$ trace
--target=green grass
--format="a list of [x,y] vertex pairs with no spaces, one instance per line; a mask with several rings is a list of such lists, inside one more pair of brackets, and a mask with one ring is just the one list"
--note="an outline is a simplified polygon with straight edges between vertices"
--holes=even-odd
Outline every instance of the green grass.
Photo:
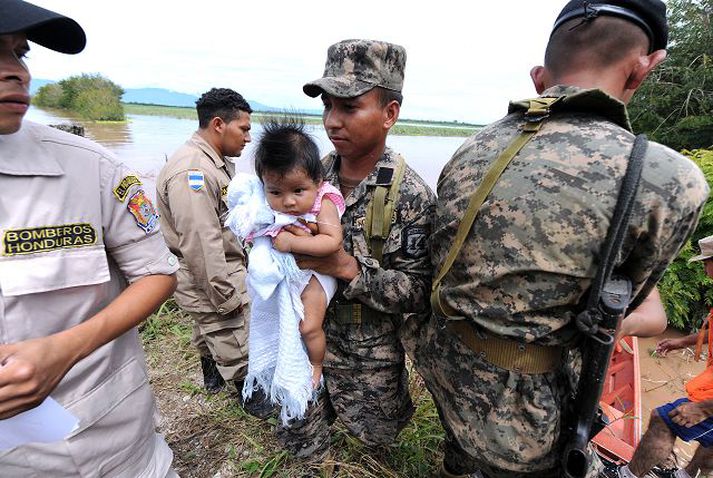
[[443,434],[432,399],[417,374],[412,369],[410,387],[416,410],[411,421],[401,433],[394,444],[376,449],[366,447],[337,422],[333,427],[332,444],[329,457],[323,462],[296,460],[278,446],[273,433],[277,418],[262,421],[247,414],[237,403],[237,392],[228,390],[211,396],[202,388],[199,361],[195,350],[190,343],[191,320],[170,300],[143,325],[141,335],[147,357],[149,373],[163,419],[161,429],[174,452],[174,466],[183,478],[211,477],[220,472],[220,476],[255,478],[291,478],[335,476],[341,478],[424,478],[434,476],[442,458],[441,446]]
[[[451,137],[468,137],[482,127],[480,125],[452,122],[413,120],[404,119],[390,130],[390,134],[402,136],[428,136]],[[197,116],[194,108],[125,103],[124,108],[126,114],[156,116],[163,116],[180,119],[192,119],[197,121]],[[306,124],[321,125],[322,121],[321,116],[309,115],[301,115]],[[274,113],[253,112],[252,117],[258,123],[266,117],[274,116]]]

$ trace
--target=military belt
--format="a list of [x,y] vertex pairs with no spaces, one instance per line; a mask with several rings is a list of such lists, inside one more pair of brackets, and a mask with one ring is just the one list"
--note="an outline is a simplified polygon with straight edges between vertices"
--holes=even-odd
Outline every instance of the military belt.
[[339,324],[346,325],[359,325],[366,322],[380,321],[388,319],[388,315],[378,311],[376,311],[360,303],[333,303],[330,307],[333,313],[334,321]]
[[557,370],[561,364],[564,352],[564,347],[556,346],[546,346],[516,342],[512,340],[500,338],[486,333],[481,337],[472,326],[463,320],[448,320],[446,324],[446,329],[456,336],[470,349],[487,362],[500,368],[518,373],[529,374],[543,374]]

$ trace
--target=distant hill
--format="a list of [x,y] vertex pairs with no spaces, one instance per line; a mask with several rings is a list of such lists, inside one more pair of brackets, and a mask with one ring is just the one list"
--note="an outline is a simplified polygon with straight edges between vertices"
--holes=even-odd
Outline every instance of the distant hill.
[[[126,103],[134,103],[180,107],[194,107],[198,96],[169,90],[161,88],[126,88],[123,96],[122,101]],[[284,108],[274,107],[252,100],[247,100],[253,110],[263,112],[274,112],[281,111]],[[39,88],[47,84],[57,82],[53,80],[40,79],[34,78],[31,83],[30,94],[34,95]],[[321,110],[305,110],[304,113],[321,115]]]

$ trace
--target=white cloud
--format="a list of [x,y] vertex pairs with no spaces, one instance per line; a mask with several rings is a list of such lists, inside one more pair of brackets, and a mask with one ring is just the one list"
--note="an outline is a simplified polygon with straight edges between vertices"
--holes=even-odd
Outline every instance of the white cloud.
[[398,43],[406,47],[408,56],[402,117],[487,123],[503,115],[508,100],[535,95],[527,75],[530,67],[541,62],[551,25],[565,0],[470,2],[447,0],[422,4],[400,0],[361,0],[357,2],[337,2],[333,0],[243,2],[220,0],[185,3],[160,0],[109,2],[98,0],[35,0],[34,3],[70,16],[78,21],[87,32],[88,44],[85,51],[75,56],[60,55],[33,44],[29,62],[33,76],[40,78],[59,79],[82,72],[99,72],[125,87],[160,87],[183,92],[197,94],[213,86],[230,86],[252,100],[277,107],[320,108],[320,101],[304,96],[301,84],[321,76],[328,45],[346,38],[374,38]]

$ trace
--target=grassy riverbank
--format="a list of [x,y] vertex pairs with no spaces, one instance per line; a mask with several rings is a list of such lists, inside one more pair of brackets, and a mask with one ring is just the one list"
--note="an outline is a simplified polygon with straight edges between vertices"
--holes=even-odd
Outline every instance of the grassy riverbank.
[[351,436],[339,424],[335,424],[330,455],[324,463],[293,459],[277,445],[272,430],[276,422],[275,418],[266,423],[244,413],[237,404],[235,392],[222,392],[213,396],[204,392],[198,357],[190,343],[191,329],[190,320],[169,302],[143,325],[141,335],[146,352],[151,382],[157,397],[162,417],[160,428],[174,452],[174,467],[183,478],[257,478],[280,477],[289,478],[338,476],[342,478],[422,478],[434,476],[442,456],[440,449],[443,434],[434,405],[420,378],[415,372],[411,373],[411,392],[417,409],[411,422],[402,432],[394,445],[370,450]]
[[[392,129],[390,134],[405,136],[431,136],[454,137],[466,137],[471,135],[481,127],[477,125],[460,123],[436,122],[402,119]],[[198,119],[194,108],[186,107],[178,107],[125,103],[124,110],[126,114],[157,116],[164,116],[181,119]],[[322,121],[320,116],[312,115],[301,115],[306,124],[321,125]],[[270,113],[255,112],[252,116],[255,121],[259,122],[267,116],[275,115]]]

